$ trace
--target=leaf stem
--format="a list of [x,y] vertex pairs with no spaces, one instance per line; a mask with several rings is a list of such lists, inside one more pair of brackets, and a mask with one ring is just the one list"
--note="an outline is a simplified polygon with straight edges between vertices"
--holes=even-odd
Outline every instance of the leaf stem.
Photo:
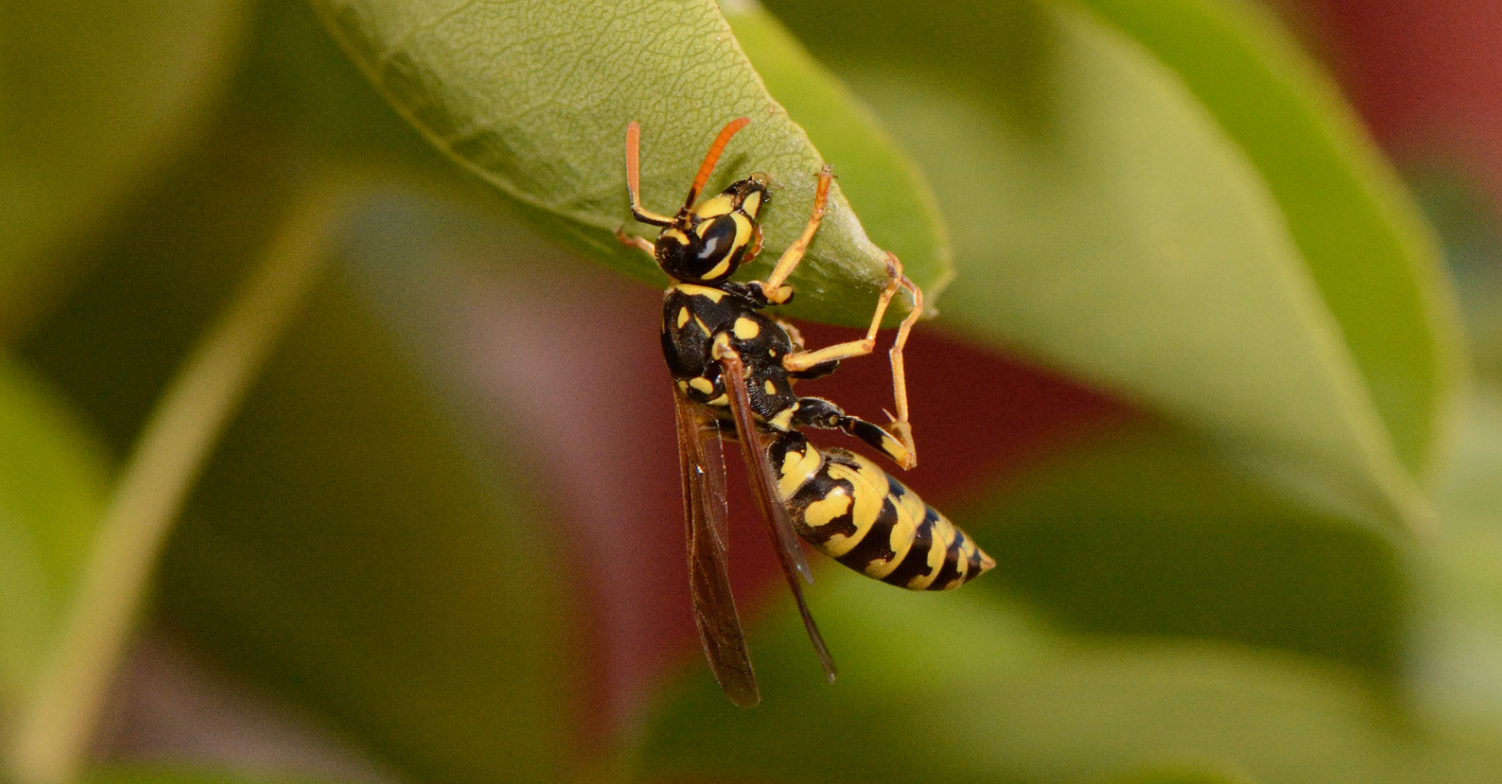
[[66,784],[77,777],[117,665],[125,649],[170,528],[210,452],[276,343],[312,288],[328,254],[333,225],[344,213],[349,182],[324,179],[307,188],[230,304],[192,352],[153,411],[123,469],[106,510],[79,588],[59,637],[59,644],[18,717],[7,755],[12,774],[20,784]]

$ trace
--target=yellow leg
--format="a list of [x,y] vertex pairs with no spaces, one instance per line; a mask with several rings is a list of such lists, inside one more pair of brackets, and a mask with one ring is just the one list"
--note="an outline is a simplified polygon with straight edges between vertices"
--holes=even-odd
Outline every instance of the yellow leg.
[[625,232],[624,227],[620,227],[615,230],[615,235],[618,240],[625,245],[638,248],[655,259],[655,248],[652,242],[644,238],[629,235]]
[[900,263],[895,255],[888,253],[888,270],[892,277],[880,296],[865,338],[837,344],[813,351],[802,351],[787,355],[782,365],[790,372],[802,371],[827,362],[846,359],[870,354],[875,346],[875,338],[889,304],[906,279],[902,276]]
[[908,290],[912,304],[911,312],[901,324],[889,354],[893,380],[896,415],[888,428],[906,447],[911,457],[909,468],[916,465],[916,450],[910,426],[903,356],[903,350],[912,328],[923,315],[923,296],[920,288],[899,273],[900,286]]
[[777,317],[773,317],[774,322],[788,334],[792,349],[794,353],[803,351],[805,347],[805,343],[801,333],[793,323]]
[[793,294],[792,288],[783,284],[800,263],[820,225],[825,211],[828,191],[832,178],[832,168],[826,164],[819,172],[815,198],[811,216],[798,240],[788,247],[782,255],[766,280],[757,283],[770,303],[774,305],[786,302]]
[[867,355],[875,349],[875,338],[890,302],[900,289],[907,289],[912,301],[912,310],[900,326],[889,356],[893,377],[895,406],[897,410],[889,429],[909,452],[910,460],[902,462],[907,469],[916,465],[916,451],[911,432],[905,377],[905,369],[902,353],[912,328],[922,316],[923,300],[921,289],[903,275],[900,259],[888,252],[888,269],[891,279],[879,298],[866,338],[833,345],[813,351],[799,351],[784,357],[783,366],[790,372],[803,371],[824,363]]

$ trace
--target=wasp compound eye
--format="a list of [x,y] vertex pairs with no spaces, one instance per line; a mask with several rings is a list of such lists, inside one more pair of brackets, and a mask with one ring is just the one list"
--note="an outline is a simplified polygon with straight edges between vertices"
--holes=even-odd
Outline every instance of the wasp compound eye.
[[664,231],[656,243],[654,254],[662,269],[675,279],[699,282],[713,282],[722,280],[734,273],[744,258],[747,245],[744,237],[748,234],[749,222],[737,215],[727,214],[703,221],[691,231],[686,232],[675,228]]
[[715,279],[725,275],[732,271],[725,262],[730,261],[732,266],[738,259],[730,260],[731,253],[743,249],[745,245],[738,242],[740,231],[737,220],[731,215],[720,216],[702,225],[697,232],[701,241],[691,262],[700,279]]

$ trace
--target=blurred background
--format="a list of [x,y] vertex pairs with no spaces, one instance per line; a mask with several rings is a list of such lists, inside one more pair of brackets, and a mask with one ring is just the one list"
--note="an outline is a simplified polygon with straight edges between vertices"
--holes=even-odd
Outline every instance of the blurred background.
[[[1502,2],[1476,0],[1061,2],[724,3],[723,12],[756,72],[823,151],[832,133],[809,104],[817,98],[891,148],[914,180],[863,182],[863,160],[829,156],[871,238],[887,247],[927,237],[921,271],[937,312],[908,343],[907,370],[921,465],[901,480],[975,536],[999,565],[955,595],[909,595],[819,560],[809,600],[842,673],[824,684],[735,466],[731,462],[732,572],[765,702],[751,712],[733,708],[707,672],[690,613],[669,383],[657,340],[661,282],[617,260],[599,237],[627,214],[618,181],[566,196],[547,176],[524,183],[512,158],[544,160],[552,127],[529,114],[496,132],[504,153],[434,129],[466,120],[447,56],[501,82],[546,15],[607,41],[619,19],[604,5],[507,4],[284,1],[0,3],[0,719],[7,776],[23,784],[69,781],[1232,782],[1502,781]],[[875,357],[800,388],[874,421],[891,405],[887,362]],[[687,114],[733,87],[663,71],[658,82],[591,85],[601,93],[647,90]],[[641,35],[708,39],[715,9],[695,7]],[[798,324],[813,346],[857,335],[841,317]],[[619,180],[621,122],[600,128],[602,169]],[[869,294],[840,279],[806,289],[809,304]],[[866,217],[909,202],[914,229]],[[573,107],[543,76],[530,89]],[[636,58],[599,43],[600,61]]]

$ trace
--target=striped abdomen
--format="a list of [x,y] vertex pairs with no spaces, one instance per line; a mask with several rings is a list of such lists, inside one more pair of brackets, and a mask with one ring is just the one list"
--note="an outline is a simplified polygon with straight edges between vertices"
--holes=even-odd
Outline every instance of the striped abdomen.
[[771,465],[779,473],[779,485],[800,536],[830,557],[871,577],[912,590],[946,590],[955,588],[991,568],[995,564],[965,533],[870,460],[842,449],[817,450],[796,430],[780,434],[770,446]]

